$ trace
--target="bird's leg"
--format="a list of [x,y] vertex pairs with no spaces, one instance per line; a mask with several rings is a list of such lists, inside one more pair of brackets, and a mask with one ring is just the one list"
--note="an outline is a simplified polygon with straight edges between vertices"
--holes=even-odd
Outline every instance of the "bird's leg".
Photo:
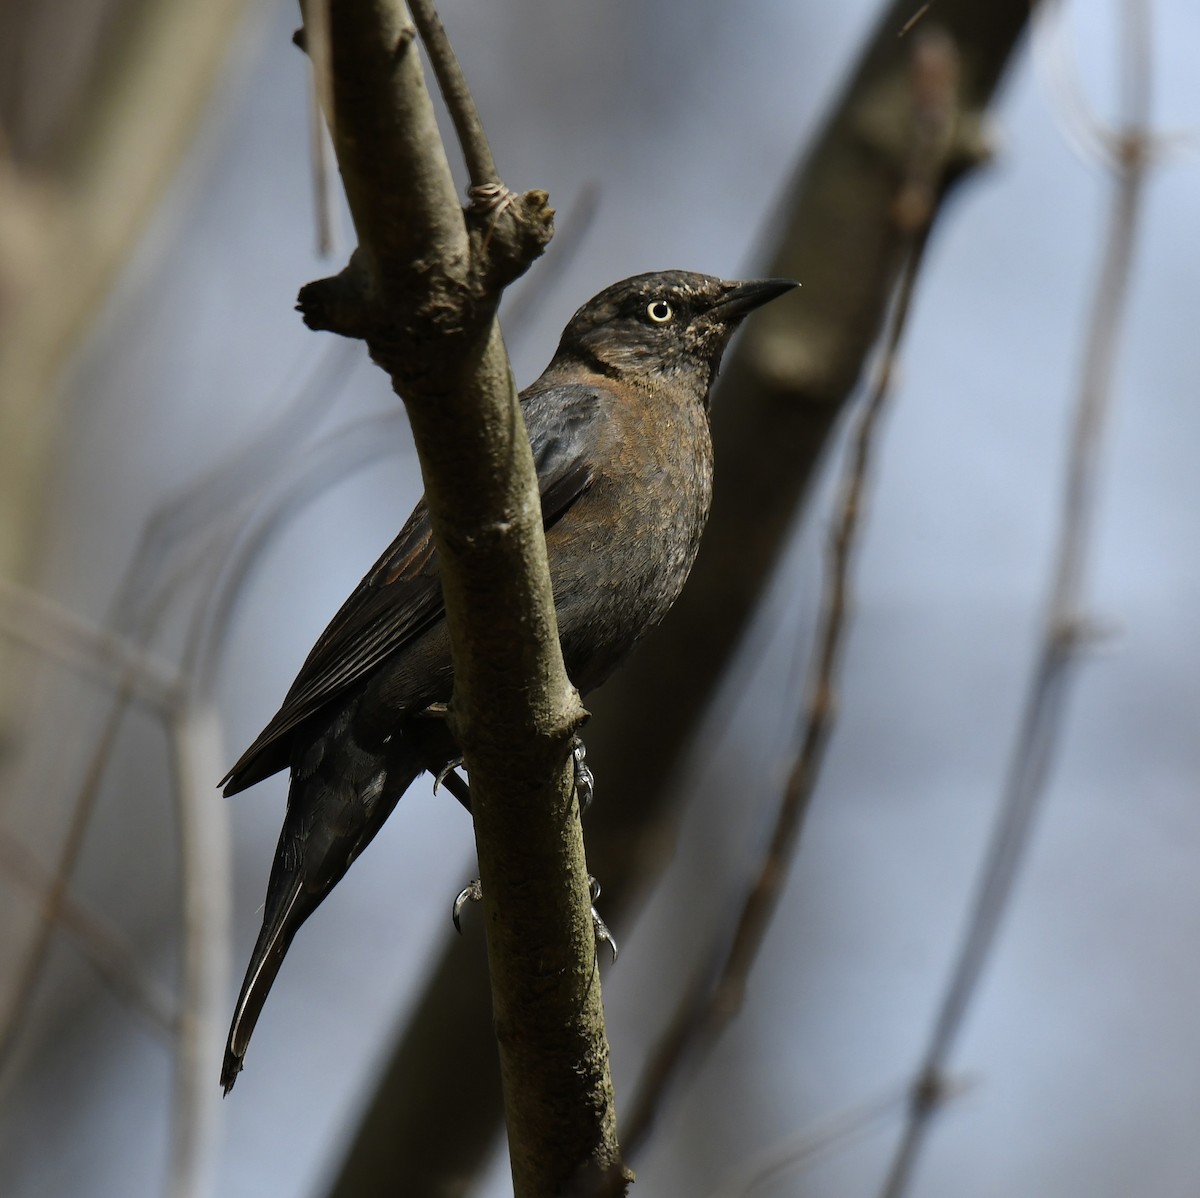
[[417,713],[410,733],[417,746],[425,767],[434,777],[434,794],[443,784],[469,813],[471,806],[469,783],[455,772],[464,762],[446,726],[448,707],[443,703],[434,703]]
[[[448,757],[441,755],[445,750],[441,740],[426,744],[428,737],[421,737],[427,770],[434,774],[434,794],[443,785],[467,810],[471,811],[469,784],[455,772],[463,763],[462,755],[456,753]],[[586,749],[582,740],[577,736],[572,736],[571,747],[574,792],[579,802],[581,814],[587,810],[594,797],[594,775],[586,763]],[[444,721],[448,713],[446,704],[430,704],[415,717],[421,720]]]
[[[581,813],[587,809],[594,796],[594,775],[586,763],[586,750],[582,740],[576,735],[572,738],[571,749],[575,793],[578,799]],[[460,756],[445,761],[435,773],[434,792],[443,784],[463,805],[467,810],[471,810],[469,785],[455,771],[463,762]],[[600,895],[600,885],[594,877],[588,876],[592,903],[591,912],[597,944],[607,944],[611,950],[613,962],[617,959],[618,949],[614,936],[593,905]],[[468,903],[482,901],[481,881],[474,879],[457,894],[452,905],[452,920],[457,931],[461,932],[461,915]],[[444,709],[431,708],[421,714],[436,717],[443,715]]]
[[582,738],[573,735],[571,746],[575,792],[579,802],[581,816],[588,809],[594,797],[594,775],[586,763],[586,751]]

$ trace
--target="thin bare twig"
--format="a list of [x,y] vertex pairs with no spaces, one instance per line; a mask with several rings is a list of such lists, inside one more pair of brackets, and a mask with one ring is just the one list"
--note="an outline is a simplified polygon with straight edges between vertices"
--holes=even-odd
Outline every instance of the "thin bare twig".
[[1116,138],[1097,138],[1120,146],[1110,161],[1117,180],[1114,206],[1094,298],[1070,445],[1057,551],[1046,620],[996,822],[965,931],[911,1094],[907,1122],[882,1190],[883,1198],[903,1198],[935,1111],[940,1107],[946,1065],[992,949],[1001,919],[1008,908],[1041,803],[1065,713],[1070,670],[1093,633],[1082,608],[1084,576],[1096,504],[1098,458],[1111,396],[1115,354],[1128,293],[1135,240],[1148,165],[1149,125],[1149,17],[1147,0],[1127,0],[1122,48],[1122,128]]
[[744,901],[732,939],[715,954],[717,965],[700,974],[685,996],[643,1075],[622,1140],[631,1154],[644,1142],[667,1090],[687,1057],[711,1044],[741,1008],[748,977],[776,909],[805,816],[818,779],[836,714],[836,687],[850,604],[850,571],[858,537],[876,431],[889,396],[899,344],[905,328],[936,198],[936,189],[956,106],[957,52],[948,36],[930,31],[916,39],[913,57],[913,142],[905,174],[891,214],[906,239],[906,259],[884,334],[879,368],[856,431],[843,478],[838,520],[830,542],[825,591],[799,749],[783,795],[776,822],[754,883]]
[[[93,751],[82,790],[74,802],[66,840],[53,874],[33,873],[11,853],[0,854],[0,863],[37,895],[42,909],[6,1019],[0,1059],[6,1059],[27,1014],[54,930],[59,926],[74,936],[105,979],[149,1017],[176,1036],[176,1077],[169,1193],[183,1198],[204,1192],[216,1094],[206,1067],[217,1054],[226,975],[228,846],[223,803],[207,786],[219,773],[219,753],[212,749],[216,734],[186,694],[178,673],[123,637],[89,625],[41,598],[4,584],[0,588],[0,627],[77,670],[95,674],[117,687],[103,732]],[[149,984],[131,949],[72,900],[68,888],[115,739],[128,706],[139,698],[164,719],[172,747],[172,773],[179,823],[184,919],[184,973],[180,1003]],[[255,455],[242,454],[191,492],[208,521],[197,526],[194,506],[166,505],[148,524],[143,549],[152,547],[166,528],[184,522],[199,549],[174,570],[141,579],[147,589],[126,614],[140,638],[150,639],[192,562],[228,556],[238,535],[237,508],[250,497],[235,484]],[[138,553],[131,564],[128,579],[144,574],[145,554]],[[202,624],[207,607],[202,601],[193,613],[192,626]],[[396,425],[398,413],[367,422],[372,425]],[[329,479],[309,469],[305,476],[319,487]],[[391,448],[375,429],[371,446]],[[319,442],[309,456],[323,451]]]
[[831,1154],[842,1151],[888,1122],[903,1111],[907,1091],[904,1085],[894,1085],[884,1093],[851,1109],[838,1112],[770,1147],[755,1159],[744,1164],[734,1176],[715,1189],[708,1198],[749,1198],[773,1182],[778,1184],[781,1177],[802,1171]]
[[[40,634],[30,639],[38,647],[47,639],[70,664],[107,668],[118,690],[71,812],[67,832],[53,871],[47,875],[14,838],[0,835],[0,864],[35,897],[40,906],[38,922],[21,963],[12,998],[0,1024],[0,1072],[10,1063],[28,1014],[54,931],[60,926],[75,938],[102,977],[153,1023],[174,1036],[176,1073],[168,1192],[172,1198],[198,1198],[206,1192],[218,1092],[209,1077],[209,1062],[218,1058],[227,975],[229,884],[229,838],[224,804],[208,784],[220,771],[219,735],[212,714],[189,700],[177,679],[145,687],[147,671],[137,672],[141,659],[116,636],[94,630],[34,598],[18,595],[22,604],[7,603],[7,609],[38,614],[42,623],[27,621],[17,629]],[[181,997],[178,1004],[140,968],[135,952],[118,934],[71,899],[70,884],[120,724],[140,685],[150,693],[141,695],[161,719],[169,739],[180,843],[184,961]],[[54,643],[59,635],[70,637],[71,653]]]
[[280,447],[298,445],[323,412],[334,402],[361,355],[361,349],[348,341],[323,341],[321,349],[283,382],[282,390],[292,397],[262,429],[221,462],[163,500],[145,522],[137,546],[110,607],[109,623],[145,645],[156,630],[156,613],[179,586],[195,577],[203,559],[194,555],[196,544],[211,536],[229,544],[244,518],[243,506],[255,502],[265,478],[270,478],[281,462]]
[[[0,583],[0,629],[82,673],[93,672],[116,688],[104,728],[116,728],[137,694],[120,681],[133,669],[152,708],[180,702],[183,677],[192,678],[192,662],[185,651],[182,671],[155,658],[147,648],[181,587],[195,577],[219,577],[219,561],[233,552],[247,510],[256,500],[256,488],[264,475],[279,467],[278,444],[294,444],[343,384],[360,352],[355,345],[335,340],[305,365],[302,380],[289,379],[284,387],[296,395],[269,424],[234,455],[163,501],[147,520],[111,607],[109,621],[118,632],[92,626],[40,596]],[[106,732],[93,747],[84,778],[102,777],[115,737]],[[209,670],[192,689],[203,698],[209,694],[214,675]],[[82,794],[73,800],[73,808],[85,802]]]
[[[56,926],[72,937],[101,976],[154,1024],[171,1031],[178,1023],[175,1000],[140,967],[133,949],[113,930],[70,897],[70,881],[120,727],[131,704],[139,701],[166,721],[187,720],[194,698],[185,693],[184,677],[192,677],[198,643],[215,652],[214,640],[228,631],[223,624],[215,629],[207,625],[208,606],[202,601],[193,614],[182,671],[147,649],[179,588],[195,576],[221,578],[218,562],[230,559],[241,536],[244,510],[256,502],[255,485],[277,456],[274,446],[306,427],[344,379],[360,351],[349,342],[333,342],[306,369],[308,373],[292,403],[238,454],[164,502],[148,520],[112,607],[111,620],[122,632],[93,625],[45,597],[0,580],[0,632],[26,644],[39,653],[114,689],[100,734],[91,751],[80,790],[72,801],[67,834],[54,871],[43,870],[16,838],[5,833],[0,848],[0,867],[39,902],[38,922],[20,970],[19,981],[0,1026],[0,1067],[7,1063],[31,1001]],[[222,871],[227,849],[211,854],[207,864],[186,846],[181,885]],[[195,822],[186,810],[186,799],[201,783],[175,780],[182,828]],[[329,471],[310,460],[322,447],[321,441],[300,464],[327,486]],[[399,424],[399,414],[378,419],[373,449],[389,446],[377,433],[386,425]],[[208,695],[215,673],[208,668],[191,695]],[[348,466],[353,468],[372,455],[364,450]],[[333,434],[335,447],[346,437]]]
[[1079,73],[1069,40],[1064,0],[1045,0],[1032,8],[1032,64],[1051,102],[1051,109],[1061,135],[1075,153],[1086,162],[1102,165],[1105,160],[1105,142],[1100,121],[1092,110],[1080,82]]
[[[31,892],[40,904],[39,919],[19,969],[13,995],[0,1025],[0,1072],[12,1060],[55,929],[61,926],[75,938],[102,976],[155,1024],[174,1034],[176,1077],[172,1117],[173,1143],[168,1193],[174,1198],[197,1198],[205,1192],[218,1091],[209,1078],[208,1063],[218,1057],[227,975],[229,838],[224,804],[208,784],[220,771],[219,735],[211,712],[188,700],[180,685],[149,696],[149,706],[159,715],[169,738],[180,843],[184,960],[181,1000],[177,1004],[145,974],[126,941],[72,900],[69,889],[115,739],[136,687],[131,665],[98,659],[114,674],[117,693],[73,807],[66,836],[53,871],[47,875],[15,839],[0,835],[0,865]],[[81,639],[80,630],[58,614],[53,619]],[[119,638],[97,633],[101,641],[120,644]]]
[[427,53],[439,88],[454,126],[473,188],[487,187],[501,182],[481,120],[458,61],[432,0],[410,0],[409,9]]

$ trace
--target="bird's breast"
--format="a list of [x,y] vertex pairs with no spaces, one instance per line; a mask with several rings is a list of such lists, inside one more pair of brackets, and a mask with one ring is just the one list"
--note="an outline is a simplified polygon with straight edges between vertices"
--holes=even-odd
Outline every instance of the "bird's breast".
[[711,501],[713,457],[707,415],[697,403],[674,406],[643,405],[623,412],[611,425],[589,489],[547,536],[562,646],[568,673],[581,693],[600,684],[649,629],[660,621],[677,598],[693,565]]

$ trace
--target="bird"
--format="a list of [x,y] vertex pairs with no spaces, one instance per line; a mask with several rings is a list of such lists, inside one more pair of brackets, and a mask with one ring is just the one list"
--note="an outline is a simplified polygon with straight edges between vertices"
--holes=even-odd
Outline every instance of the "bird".
[[[599,686],[676,601],[694,561],[711,501],[713,456],[708,414],[710,393],[724,349],[748,313],[797,286],[788,279],[731,281],[679,269],[634,275],[601,291],[573,314],[544,373],[518,396],[536,465],[560,641],[567,674],[581,696]],[[469,784],[450,771],[461,758],[443,715],[454,691],[450,647],[428,508],[422,497],[397,536],[320,635],[276,714],[220,783],[229,797],[286,768],[291,773],[286,812],[269,877],[262,924],[234,1010],[220,1077],[227,1095],[241,1070],[252,1032],[294,936],[378,831],[404,792],[421,773],[430,771],[469,806]],[[577,780],[590,778],[576,749]]]

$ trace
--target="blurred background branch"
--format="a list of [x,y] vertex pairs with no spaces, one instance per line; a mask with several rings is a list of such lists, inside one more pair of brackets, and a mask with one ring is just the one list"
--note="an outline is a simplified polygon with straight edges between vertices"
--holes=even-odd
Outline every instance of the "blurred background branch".
[[1135,247],[1153,145],[1150,126],[1151,40],[1149,0],[1122,0],[1123,20],[1118,50],[1121,66],[1120,125],[1109,133],[1096,125],[1090,144],[1107,148],[1106,163],[1114,179],[1113,204],[1082,355],[1082,371],[1073,419],[1046,617],[991,837],[966,925],[910,1095],[906,1122],[881,1192],[884,1198],[903,1198],[909,1191],[920,1152],[948,1085],[946,1069],[992,953],[1000,924],[1011,904],[1062,735],[1072,670],[1099,632],[1083,610],[1087,563],[1093,542],[1102,438],[1109,419],[1117,353],[1128,301]]
[[0,572],[25,577],[34,563],[47,473],[57,421],[53,387],[74,343],[87,327],[190,142],[243,11],[243,0],[214,0],[197,6],[166,0],[116,0],[83,8],[66,0],[0,6],[0,73],[7,84],[0,93],[0,396]]

